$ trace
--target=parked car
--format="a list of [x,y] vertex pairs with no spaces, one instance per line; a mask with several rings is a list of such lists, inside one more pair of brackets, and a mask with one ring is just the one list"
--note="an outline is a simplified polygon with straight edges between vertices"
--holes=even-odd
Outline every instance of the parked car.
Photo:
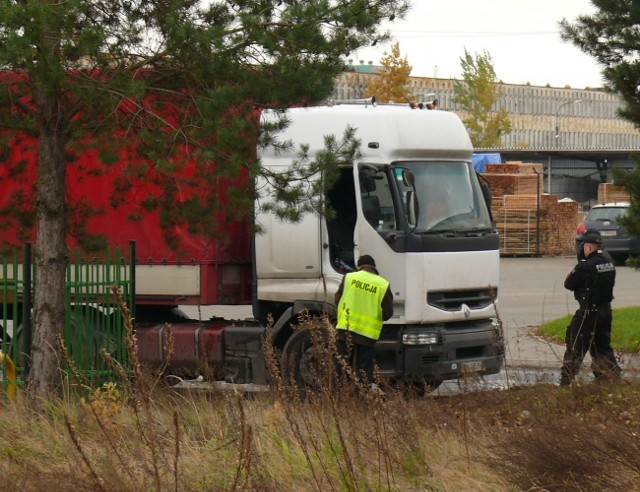
[[629,203],[623,202],[617,203],[610,203],[593,206],[585,217],[584,222],[577,227],[576,244],[577,249],[581,248],[584,237],[585,231],[598,231],[602,237],[604,250],[610,254],[614,261],[622,263],[630,256],[640,256],[640,236],[628,236],[623,227],[618,224],[619,218],[625,214],[629,207]]

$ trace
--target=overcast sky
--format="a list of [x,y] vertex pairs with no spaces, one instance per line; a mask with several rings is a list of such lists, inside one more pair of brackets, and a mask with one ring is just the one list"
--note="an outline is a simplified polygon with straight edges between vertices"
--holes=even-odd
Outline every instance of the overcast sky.
[[[569,43],[565,43],[560,39],[558,23],[563,17],[573,21],[580,14],[591,14],[595,11],[589,0],[446,0],[437,2],[432,0],[412,0],[413,7],[405,20],[388,24],[394,40],[399,42],[401,55],[406,57],[413,68],[412,75],[445,78],[461,78],[460,57],[464,55],[465,48],[472,54],[481,53],[485,50],[491,55],[498,80],[513,84],[523,84],[528,82],[533,85],[560,87],[568,85],[574,88],[599,87],[603,86],[599,67],[594,60]],[[378,63],[384,51],[389,51],[391,43],[373,48],[359,50],[350,57],[356,64],[360,61]]]

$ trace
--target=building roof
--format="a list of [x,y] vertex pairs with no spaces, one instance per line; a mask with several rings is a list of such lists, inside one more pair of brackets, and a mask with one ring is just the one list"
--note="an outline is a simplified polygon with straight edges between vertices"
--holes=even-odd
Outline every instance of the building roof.
[[501,154],[503,162],[509,161],[537,162],[551,160],[579,160],[591,162],[601,162],[605,160],[610,162],[619,161],[627,161],[631,160],[633,156],[640,156],[640,148],[597,149],[560,149],[544,148],[534,149],[512,148],[476,148],[475,152],[479,154],[490,153],[497,153]]

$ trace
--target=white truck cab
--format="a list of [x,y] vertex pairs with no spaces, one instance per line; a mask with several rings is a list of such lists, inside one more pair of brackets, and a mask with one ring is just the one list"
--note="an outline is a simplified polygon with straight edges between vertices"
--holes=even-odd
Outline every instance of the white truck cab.
[[[493,318],[498,295],[499,263],[499,238],[493,227],[488,201],[471,163],[473,149],[465,127],[455,114],[443,111],[412,108],[408,105],[378,105],[361,103],[291,109],[285,113],[290,122],[280,138],[296,143],[290,152],[261,151],[261,164],[271,170],[288,169],[301,144],[307,145],[310,160],[324,148],[324,137],[331,134],[340,139],[347,127],[355,129],[355,136],[361,143],[359,159],[341,168],[339,178],[325,196],[333,215],[308,214],[299,223],[288,223],[269,213],[258,213],[257,219],[264,232],[255,238],[257,294],[253,314],[259,319],[267,312],[281,314],[293,305],[304,306],[306,301],[332,304],[343,275],[351,269],[361,254],[374,256],[380,274],[390,282],[394,298],[394,316],[385,325],[377,347],[376,361],[382,373],[410,380],[424,380],[434,385],[444,380],[458,377],[466,371],[493,373],[500,371],[502,360],[501,345]],[[262,116],[268,120],[277,116],[268,111]]]

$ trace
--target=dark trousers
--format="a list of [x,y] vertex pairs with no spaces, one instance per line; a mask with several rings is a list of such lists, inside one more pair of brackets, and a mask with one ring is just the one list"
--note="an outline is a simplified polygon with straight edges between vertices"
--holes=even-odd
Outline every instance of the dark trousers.
[[588,350],[592,358],[592,370],[596,379],[616,379],[620,377],[621,370],[617,363],[614,353],[610,343],[612,318],[610,303],[587,309],[578,309],[572,319],[565,336],[566,347],[561,372],[561,384],[570,384],[578,373],[584,358]]
[[[374,382],[373,374],[375,346],[371,346],[359,344],[349,344],[346,340],[338,339],[336,342],[337,355],[347,361],[348,365],[353,368],[356,374],[358,381],[364,384],[369,384]],[[338,364],[338,375],[342,374],[340,364]]]

